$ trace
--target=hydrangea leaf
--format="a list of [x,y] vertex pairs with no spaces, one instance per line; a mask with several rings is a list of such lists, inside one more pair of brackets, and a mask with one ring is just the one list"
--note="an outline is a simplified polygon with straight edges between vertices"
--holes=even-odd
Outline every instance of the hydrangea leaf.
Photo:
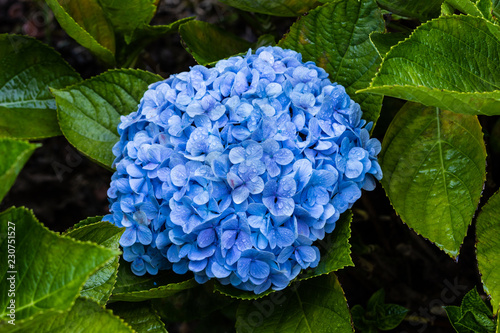
[[319,66],[324,68],[330,75],[330,80],[343,85],[351,98],[359,104],[364,113],[362,117],[368,121],[377,121],[381,109],[382,97],[368,94],[355,94],[357,90],[367,87],[380,64],[380,56],[368,37],[373,31],[384,32],[384,23],[380,10],[374,0],[344,0],[328,3],[312,11],[306,16],[302,17],[290,28],[290,32],[279,42],[279,46],[292,49],[302,54],[304,61],[313,61]]
[[120,302],[118,303],[114,303],[111,307],[115,315],[121,318],[137,332],[162,333],[167,333],[164,324],[150,302],[142,302],[133,304],[133,306],[129,303]]
[[444,306],[445,310],[447,314],[449,320],[456,332],[461,333],[469,333],[470,331],[471,330],[467,329],[458,323],[458,322],[462,316],[462,312],[460,307],[458,306]]
[[[88,278],[83,287],[80,294],[83,296],[91,298],[102,305],[106,304],[110,296],[114,286],[118,269],[119,256],[116,256]],[[98,222],[98,223],[82,226],[76,229],[71,230],[66,236],[82,241],[90,241],[110,249],[119,251],[119,240],[125,229],[116,227],[108,222]]]
[[500,247],[500,193],[498,192],[492,196],[482,210],[477,219],[476,227],[477,247],[477,256],[479,271],[480,271],[484,289],[491,297],[491,302],[494,314],[500,309],[500,258],[498,255],[498,250]]
[[492,0],[492,13],[496,18],[497,20],[500,19],[500,0]]
[[441,5],[441,16],[450,15],[454,15],[454,9],[451,5],[446,2],[443,2]]
[[477,4],[469,0],[445,0],[445,2],[452,6],[454,8],[465,14],[471,15],[473,16],[484,17],[483,13],[478,9]]
[[80,76],[66,63],[56,51],[33,38],[18,35],[2,34],[0,38],[0,89],[0,137],[12,137],[26,139],[39,139],[54,136],[61,134],[57,121],[55,102],[47,87],[62,88],[75,83],[81,80]]
[[171,33],[177,33],[179,26],[189,21],[194,19],[194,17],[188,17],[176,21],[168,25],[156,25],[152,26],[148,24],[143,25],[133,31],[131,35],[128,39],[129,41],[127,45],[119,49],[116,56],[118,65],[121,67],[130,67],[136,59],[145,46],[162,36]]
[[102,61],[111,66],[115,64],[115,37],[113,28],[105,16],[104,13],[97,0],[79,1],[53,0],[46,0],[46,2],[53,12],[56,19],[69,36],[76,40],[80,44],[88,49]]
[[153,17],[156,11],[158,0],[142,0],[130,1],[98,0],[103,12],[105,16],[111,24],[115,31],[125,35],[125,38],[132,35],[135,30],[149,23]]
[[64,234],[66,234],[75,230],[76,229],[89,225],[94,224],[98,222],[101,222],[103,218],[103,216],[97,216],[93,217],[89,217],[77,223],[72,227],[66,231],[65,232]]
[[386,33],[374,32],[370,34],[370,39],[373,44],[376,48],[380,56],[383,58],[392,47],[408,37],[407,33],[400,32]]
[[198,285],[194,279],[187,279],[183,276],[177,274],[172,271],[161,271],[155,276],[147,274],[143,276],[137,276],[133,274],[130,268],[130,264],[122,260],[118,271],[117,280],[111,298],[112,301],[129,301],[136,302],[159,298],[164,298],[173,295],[178,292],[187,289],[192,288]]
[[195,59],[200,65],[205,65],[221,59],[226,58],[239,53],[247,51],[253,44],[241,38],[210,23],[194,20],[183,24],[179,27],[179,32],[184,43],[186,49]]
[[260,300],[252,302],[241,302],[237,312],[236,332],[257,332],[261,333],[274,332],[284,332],[288,333],[301,332],[321,333],[326,332],[353,332],[348,306],[340,284],[334,274],[329,274],[297,283],[290,288],[272,294]]
[[0,155],[2,159],[0,163],[0,202],[1,202],[14,183],[19,173],[36,148],[41,146],[38,144],[31,144],[27,142],[4,138],[5,139],[0,139]]
[[53,314],[46,316],[41,316],[31,320],[16,321],[16,325],[5,324],[3,327],[0,323],[0,328],[4,333],[25,332],[36,332],[40,333],[59,332],[74,332],[97,333],[103,332],[122,333],[131,333],[135,332],[129,325],[110,311],[103,308],[94,301],[82,298],[78,298],[73,306],[70,310],[60,314]]
[[400,98],[459,113],[493,115],[500,114],[500,27],[478,17],[453,15],[444,16],[426,23],[418,27],[409,38],[395,46],[389,51],[369,88],[360,91],[369,92]]
[[385,331],[393,329],[397,327],[403,320],[406,316],[409,310],[402,306],[395,304],[385,304],[376,306],[377,318],[377,327],[381,330]]
[[[12,208],[0,214],[0,234],[7,235],[7,231],[13,231],[8,227],[15,223],[15,238],[16,252],[15,267],[0,266],[0,290],[9,290],[7,277],[16,276],[16,320],[21,320],[48,311],[64,311],[71,307],[88,277],[100,267],[117,255],[118,251],[107,249],[97,245],[73,240],[50,231],[37,221],[32,212],[24,208]],[[9,311],[7,307],[10,299],[5,291],[0,297],[0,320],[8,319],[7,315]],[[8,240],[5,236],[1,241],[0,247],[2,253],[7,253]],[[10,273],[13,269],[17,273]]]
[[223,285],[217,281],[214,284],[214,292],[217,292],[223,295],[228,296],[235,299],[246,300],[254,300],[262,298],[271,294],[277,291],[270,289],[262,293],[258,294],[251,292],[238,289],[231,285]]
[[495,328],[495,324],[492,319],[493,313],[484,302],[475,287],[465,295],[461,303],[461,307],[453,306],[446,306],[445,309],[447,313],[449,321],[458,333],[479,332],[494,332]]
[[377,0],[377,1],[381,7],[390,11],[396,14],[404,16],[409,17],[417,18],[423,22],[429,19],[434,18],[439,16],[440,12],[440,7],[443,1],[444,0],[415,0],[411,1],[403,0]]
[[242,10],[277,16],[283,16],[294,17],[303,14],[317,5],[317,0],[276,0],[272,1],[264,0],[219,0],[223,3]]
[[381,182],[396,211],[408,226],[437,245],[437,246],[455,258],[458,253],[463,239],[477,207],[485,179],[485,166],[486,152],[480,125],[476,116],[458,114],[414,103],[407,103],[399,112],[392,122],[383,141],[380,159],[384,177]]
[[442,4],[444,5],[446,4],[449,9],[448,11],[452,12],[447,14],[449,15],[453,14],[454,10],[457,10],[465,14],[474,16],[483,17],[488,20],[494,23],[497,22],[497,18],[493,16],[493,5],[492,0],[480,0],[476,1],[466,0],[447,0]]
[[125,115],[136,110],[138,104],[149,84],[154,83],[162,78],[151,73],[139,70],[123,69],[125,70],[112,70],[67,88],[59,90],[55,89],[51,90],[56,99],[59,123],[63,133],[70,143],[81,152],[105,166],[109,168],[114,160],[112,148],[119,139],[117,128],[120,121],[120,115]]
[[478,0],[475,4],[479,11],[481,12],[482,16],[489,20],[489,21],[496,22],[496,21],[497,20],[493,19],[492,10],[493,7],[492,0]]

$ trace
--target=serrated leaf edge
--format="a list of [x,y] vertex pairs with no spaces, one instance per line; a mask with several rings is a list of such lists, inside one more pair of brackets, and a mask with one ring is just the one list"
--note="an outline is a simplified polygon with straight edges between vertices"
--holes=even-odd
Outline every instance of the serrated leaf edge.
[[[52,234],[59,238],[65,238],[80,244],[86,244],[109,251],[116,253],[116,251],[106,248],[89,241],[81,241],[68,237],[62,235],[47,228],[44,224],[39,221],[32,210],[23,206],[19,207],[13,206],[5,210],[0,213],[0,215],[13,211],[17,209],[21,209],[29,213],[40,226],[47,231]],[[98,271],[100,268],[104,267],[109,260],[106,260],[103,264],[99,265],[86,276],[83,282],[79,288],[77,293],[67,309],[63,310],[49,309],[41,311],[19,321],[22,322],[31,320],[37,316],[41,316],[50,312],[63,314],[68,311],[73,307],[75,303],[77,298],[80,297],[80,293],[85,283],[91,275]],[[121,254],[119,252],[112,257]],[[2,323],[3,319],[0,319],[0,323]]]

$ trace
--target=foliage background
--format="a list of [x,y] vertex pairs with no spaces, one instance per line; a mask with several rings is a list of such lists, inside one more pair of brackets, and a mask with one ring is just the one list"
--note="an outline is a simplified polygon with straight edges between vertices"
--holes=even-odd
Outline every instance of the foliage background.
[[[393,332],[454,332],[441,305],[457,305],[468,290],[481,285],[474,253],[474,223],[470,227],[458,261],[454,261],[435,246],[410,230],[394,212],[382,188],[379,184],[375,191],[365,193],[353,208],[354,216],[351,242],[355,266],[336,272],[350,307],[357,304],[365,305],[370,296],[380,288],[386,291],[386,302],[399,304],[409,309],[409,317]],[[62,231],[89,216],[104,215],[109,210],[106,195],[111,173],[85,158],[61,136],[44,140],[43,146],[36,151],[25,166],[11,190],[0,205],[0,212],[11,206],[29,205],[39,219],[51,230]],[[44,1],[22,1],[0,0],[0,33],[14,33],[30,35],[53,47],[86,79],[105,70],[88,51],[73,40],[62,30]],[[165,24],[190,16],[196,16],[198,20],[214,23],[253,43],[262,32],[256,26],[267,26],[275,35],[278,41],[296,19],[263,16],[240,11],[213,0],[163,0],[151,24]],[[168,325],[169,332],[187,332],[204,331],[210,326],[214,332],[233,331],[234,307],[227,299],[216,313],[208,313],[204,300],[192,300],[198,291],[194,289],[173,297],[174,309],[165,304],[164,319],[172,320]],[[176,33],[161,38],[147,47],[136,67],[156,73],[166,78],[171,74],[187,70],[196,63],[183,47]],[[500,117],[493,116],[487,118],[479,117],[483,130],[488,155],[487,166],[487,179],[481,201],[483,205],[500,185],[500,173],[491,170],[500,170]],[[390,122],[404,102],[396,99],[385,98],[381,115],[374,133],[381,141]],[[193,301],[192,313],[187,316],[174,306]]]

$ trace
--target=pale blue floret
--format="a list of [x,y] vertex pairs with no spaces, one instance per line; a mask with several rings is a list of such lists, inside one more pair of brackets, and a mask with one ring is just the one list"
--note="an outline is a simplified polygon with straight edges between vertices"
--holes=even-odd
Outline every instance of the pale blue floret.
[[256,52],[219,61],[213,68],[195,66],[188,72],[173,75],[166,80],[152,84],[142,98],[137,111],[122,117],[118,129],[120,141],[113,147],[115,172],[108,193],[111,214],[104,219],[126,229],[119,241],[135,275],[157,274],[158,270],[171,269],[179,275],[191,271],[199,284],[214,278],[223,283],[259,294],[269,289],[282,290],[304,269],[316,267],[320,260],[320,251],[313,243],[334,230],[337,220],[361,195],[361,189],[372,190],[383,175],[376,157],[381,149],[380,141],[369,137],[371,125],[362,120],[362,110],[346,93],[344,87],[329,81],[327,73],[312,62],[303,63],[300,53],[276,47],[261,47]]

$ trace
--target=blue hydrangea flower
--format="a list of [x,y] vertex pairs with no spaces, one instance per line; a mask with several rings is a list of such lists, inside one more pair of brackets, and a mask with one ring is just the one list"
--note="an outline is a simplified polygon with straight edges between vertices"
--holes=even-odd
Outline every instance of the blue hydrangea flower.
[[171,269],[179,275],[191,271],[200,284],[216,277],[222,284],[230,284],[240,289],[261,293],[269,289],[282,290],[304,269],[316,267],[321,259],[319,250],[313,243],[333,231],[340,215],[352,206],[361,195],[361,189],[373,190],[382,173],[376,157],[381,149],[380,141],[368,137],[371,125],[362,120],[361,108],[346,93],[343,87],[329,81],[327,73],[312,62],[303,63],[299,53],[277,47],[261,47],[254,53],[219,61],[213,68],[198,66],[150,86],[135,112],[122,117],[118,129],[121,139],[113,148],[115,171],[108,192],[111,213],[105,218],[118,226],[127,228],[119,242],[124,249],[124,260],[131,262],[132,271],[138,275],[155,274],[162,269]]

